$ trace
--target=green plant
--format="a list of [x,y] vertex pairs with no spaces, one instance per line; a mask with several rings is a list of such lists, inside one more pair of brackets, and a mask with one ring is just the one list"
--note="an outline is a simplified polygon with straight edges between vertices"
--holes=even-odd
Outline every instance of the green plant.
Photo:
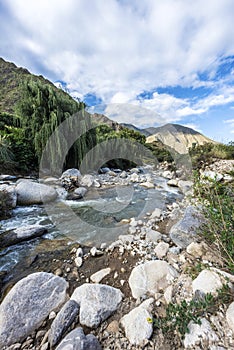
[[212,244],[216,247],[230,272],[234,273],[234,234],[233,236],[234,228],[234,187],[233,183],[226,184],[224,183],[220,183],[214,180],[205,179],[206,183],[196,175],[194,189],[196,195],[202,204],[204,215],[206,218],[206,222],[202,228],[201,235],[205,238],[208,243]]
[[174,335],[176,331],[180,338],[184,338],[185,334],[189,332],[189,324],[191,321],[197,324],[201,324],[201,317],[204,317],[208,312],[213,314],[219,310],[220,304],[225,304],[229,305],[233,300],[233,294],[230,289],[227,282],[221,289],[217,291],[217,296],[215,296],[210,293],[198,297],[194,297],[191,301],[182,300],[180,303],[175,304],[169,303],[166,309],[165,317],[155,317],[148,319],[148,323],[149,322],[153,323],[155,327],[161,329],[163,333],[168,335],[172,334]]
[[209,269],[209,265],[205,264],[201,262],[197,262],[197,264],[188,266],[185,270],[186,273],[190,276],[191,276],[192,279],[194,279],[198,276],[201,271],[205,269]]

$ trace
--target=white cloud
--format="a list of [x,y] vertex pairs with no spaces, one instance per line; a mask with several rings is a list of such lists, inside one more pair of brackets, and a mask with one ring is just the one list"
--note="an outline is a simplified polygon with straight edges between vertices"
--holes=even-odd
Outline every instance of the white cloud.
[[[5,57],[29,68],[35,72],[41,74],[41,69],[51,73],[56,79],[66,81],[67,87],[80,97],[92,92],[102,99],[104,104],[111,104],[106,110],[126,120],[126,115],[116,107],[116,103],[130,104],[136,107],[127,108],[132,118],[131,122],[138,122],[138,126],[157,122],[161,117],[165,122],[182,120],[189,115],[199,115],[206,112],[212,107],[234,102],[234,89],[227,86],[233,78],[233,74],[217,83],[212,80],[223,57],[234,54],[234,29],[233,22],[234,4],[233,0],[198,0],[194,1],[182,0],[148,0],[144,1],[136,0],[121,1],[113,0],[48,0],[33,1],[29,0],[8,0],[5,4],[11,12],[7,21],[0,23],[0,36],[2,51]],[[170,85],[188,87],[211,86],[217,91],[197,102],[190,99],[177,98],[168,94],[154,93],[151,99],[137,100],[136,96],[145,91]],[[134,108],[143,109],[140,114],[142,118],[134,116]],[[205,71],[210,80],[202,80],[198,77]],[[40,68],[36,66],[40,61]]]

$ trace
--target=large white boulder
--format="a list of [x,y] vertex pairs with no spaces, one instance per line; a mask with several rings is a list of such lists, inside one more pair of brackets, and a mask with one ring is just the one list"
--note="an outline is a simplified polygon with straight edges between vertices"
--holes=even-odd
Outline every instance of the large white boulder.
[[16,186],[17,200],[17,204],[22,205],[26,205],[39,204],[49,202],[55,200],[57,197],[57,192],[54,188],[47,185],[38,183],[33,181],[24,179],[19,181]]

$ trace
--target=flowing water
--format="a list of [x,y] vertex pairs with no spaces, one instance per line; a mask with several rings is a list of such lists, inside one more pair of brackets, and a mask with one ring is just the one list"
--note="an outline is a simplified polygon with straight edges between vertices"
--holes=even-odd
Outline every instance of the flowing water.
[[134,217],[137,219],[141,219],[145,217],[146,213],[151,212],[156,208],[164,209],[165,205],[181,198],[178,189],[168,187],[165,179],[156,176],[154,180],[157,185],[157,189],[145,189],[138,184],[101,189],[93,189],[89,191],[85,199],[76,201],[66,201],[62,199],[48,205],[36,205],[25,207],[18,207],[14,210],[11,218],[0,222],[0,233],[17,227],[37,224],[42,225],[47,227],[48,233],[42,237],[28,242],[23,242],[14,246],[9,247],[0,251],[0,271],[9,271],[19,262],[29,256],[32,251],[39,245],[46,240],[48,241],[48,247],[51,239],[64,240],[68,243],[79,242],[85,245],[98,245],[104,242],[110,243],[117,239],[119,235],[127,233],[128,225],[120,223],[122,219],[128,219]]

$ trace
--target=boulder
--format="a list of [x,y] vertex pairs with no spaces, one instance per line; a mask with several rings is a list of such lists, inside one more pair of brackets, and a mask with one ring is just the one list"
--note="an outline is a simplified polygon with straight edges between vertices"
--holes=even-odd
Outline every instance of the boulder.
[[0,245],[2,248],[17,244],[18,243],[36,238],[41,236],[47,232],[47,230],[44,226],[36,225],[32,225],[30,226],[25,226],[4,232],[4,233],[0,234]]
[[143,264],[137,266],[133,269],[129,278],[129,284],[131,289],[132,295],[135,299],[139,298],[147,294],[154,296],[158,291],[165,290],[178,275],[175,269],[172,267],[165,261],[155,260],[157,261],[150,261]]
[[65,178],[76,178],[78,179],[81,175],[80,171],[79,170],[75,168],[70,168],[72,169],[66,169],[68,170],[64,171],[60,179]]
[[17,183],[16,187],[17,199],[17,204],[20,205],[26,205],[39,204],[49,202],[55,200],[57,197],[57,193],[55,189],[47,185],[37,183],[30,180],[21,180]]
[[206,344],[209,344],[211,350],[211,345],[220,340],[212,328],[209,322],[204,318],[202,318],[201,321],[201,325],[197,324],[196,324],[191,321],[190,322],[188,326],[189,332],[185,334],[184,343],[185,350],[186,349],[190,349],[196,346],[197,349],[202,349],[206,348]]
[[56,348],[56,350],[102,350],[102,348],[97,338],[92,334],[85,335],[82,328],[80,327],[79,327],[70,332],[62,341]]
[[85,187],[91,187],[93,185],[94,181],[94,177],[92,175],[88,174],[87,174],[83,176],[79,179],[79,185]]
[[150,338],[153,332],[153,323],[148,321],[152,319],[152,315],[150,311],[150,306],[154,301],[153,297],[145,301],[139,306],[135,308],[126,315],[121,319],[121,323],[124,329],[125,334],[129,341],[133,345],[138,345],[142,344],[145,340]]
[[3,184],[4,185],[0,185],[0,192],[4,191],[7,195],[6,202],[6,204],[8,208],[13,209],[16,207],[17,203],[17,195],[16,191],[15,186],[14,186]]
[[178,182],[178,186],[182,193],[186,194],[191,192],[193,186],[193,182],[188,180],[179,180]]
[[74,190],[74,192],[69,193],[67,197],[68,200],[75,200],[83,198],[86,194],[87,193],[87,189],[84,187],[79,187]]
[[196,236],[199,229],[204,223],[204,218],[200,212],[193,206],[188,206],[185,210],[184,214],[182,219],[178,221],[175,225],[173,225],[169,232],[171,240],[178,246],[181,248],[185,248],[191,243],[196,240]]
[[64,189],[69,190],[79,186],[79,179],[81,176],[81,174],[79,170],[75,168],[70,168],[72,169],[68,169],[64,172],[60,178],[61,184],[66,188]]
[[64,334],[75,319],[79,312],[79,305],[73,300],[68,300],[59,312],[53,322],[50,329],[49,338],[50,347],[52,348],[54,346],[59,342],[63,334]]
[[152,189],[156,187],[155,186],[154,183],[147,181],[146,182],[142,182],[141,185],[142,186],[148,189]]
[[86,283],[75,289],[71,297],[71,299],[76,301],[80,306],[80,322],[81,324],[91,328],[95,328],[102,322],[108,318],[119,306],[122,300],[123,295],[120,290],[107,285],[99,284],[90,284]]
[[174,187],[178,187],[178,180],[174,179],[170,179],[167,183],[168,186]]
[[204,178],[208,178],[206,179],[219,182],[223,179],[223,175],[214,171],[205,171],[201,173],[201,177]]
[[226,316],[227,322],[233,333],[234,333],[234,302],[232,302],[229,306],[226,312]]
[[193,291],[195,294],[196,290],[198,290],[206,294],[209,293],[216,295],[217,294],[217,290],[221,289],[223,286],[223,278],[217,273],[213,271],[205,269],[206,270],[201,271],[197,277],[197,278],[193,280],[192,285]]
[[40,326],[52,310],[59,308],[66,301],[66,292],[68,285],[66,281],[62,278],[46,272],[38,272],[29,275],[18,282],[5,297],[0,306],[0,348],[4,347],[23,340],[30,334]]

